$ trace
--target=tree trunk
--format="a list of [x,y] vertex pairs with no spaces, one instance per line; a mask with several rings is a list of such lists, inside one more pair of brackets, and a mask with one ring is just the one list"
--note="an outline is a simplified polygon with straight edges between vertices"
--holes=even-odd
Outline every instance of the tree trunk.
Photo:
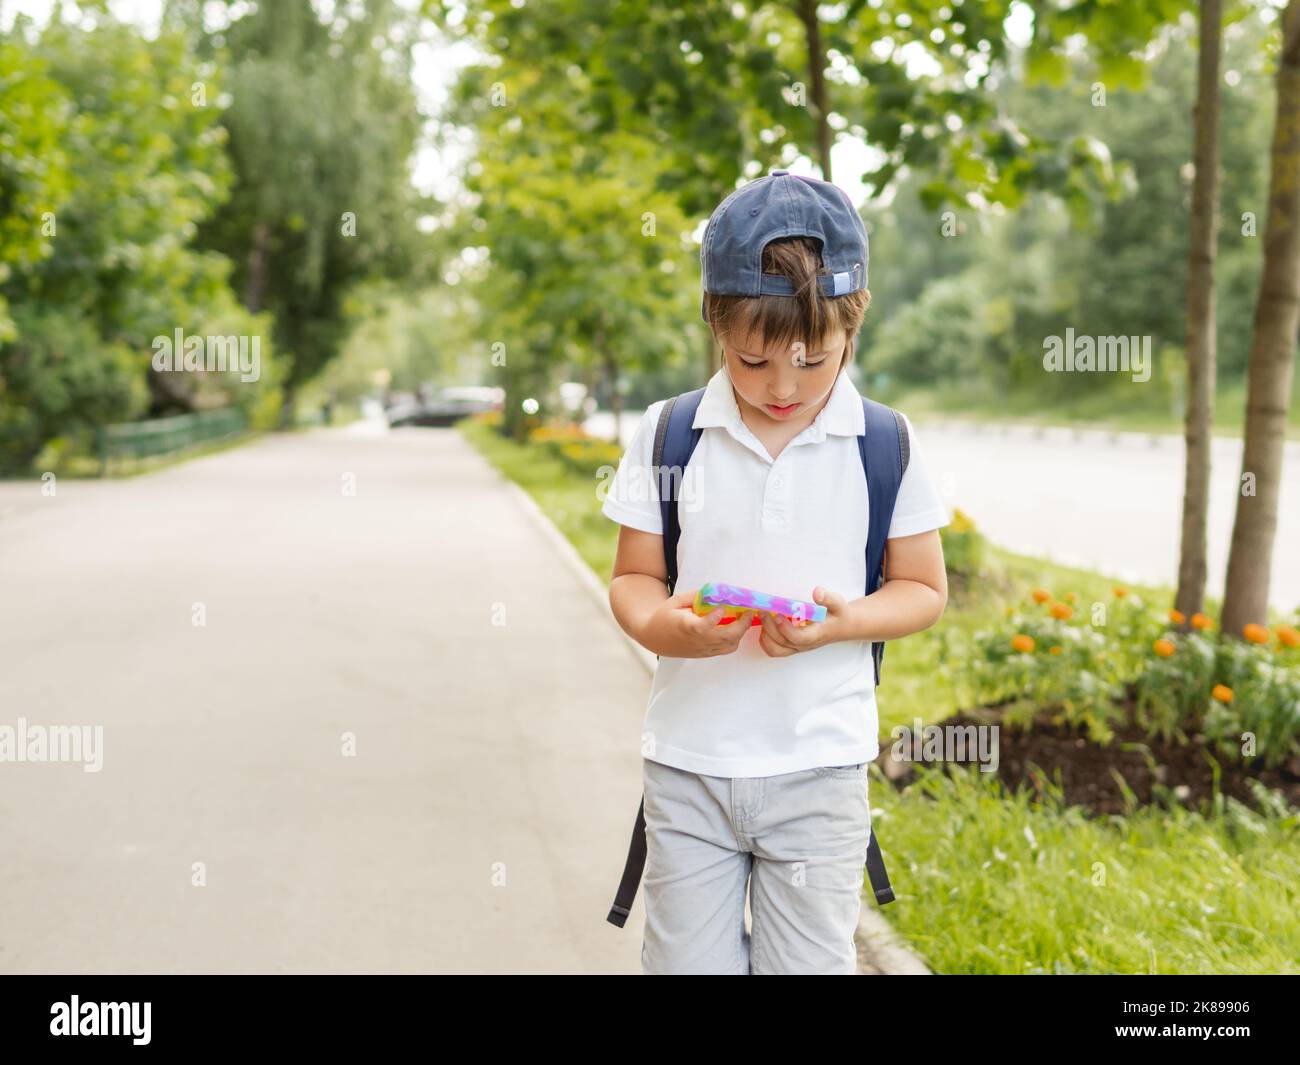
[[296,419],[296,385],[287,382],[283,388],[281,405],[279,413],[279,428],[287,430],[294,427]]
[[244,298],[244,306],[251,313],[259,313],[264,296],[269,250],[269,232],[265,223],[259,222],[254,228],[252,244],[249,252],[248,267]]
[[818,154],[823,180],[832,182],[831,158],[830,153],[831,133],[828,121],[828,106],[824,76],[825,61],[817,13],[817,0],[800,0],[799,15],[804,25],[807,40],[811,87],[811,100],[815,125]]
[[1221,0],[1201,0],[1197,98],[1194,108],[1195,162],[1189,240],[1187,358],[1188,362],[1188,400],[1185,418],[1185,487],[1178,585],[1175,605],[1188,619],[1203,608],[1206,578],[1208,496],[1211,462],[1211,427],[1216,377],[1216,327],[1214,273],[1219,215],[1219,75],[1221,44]]
[[612,442],[616,444],[621,443],[620,435],[623,403],[619,387],[618,367],[612,353],[605,349],[603,330],[598,330],[594,338],[594,346],[604,368],[610,396],[610,405],[614,420],[614,427],[612,433]]
[[[1300,0],[1290,0],[1282,18],[1282,45],[1278,57],[1275,131],[1270,154],[1270,181],[1263,268],[1250,348],[1243,469],[1228,565],[1222,624],[1223,631],[1237,637],[1248,622],[1266,623],[1273,543],[1275,538],[1286,419],[1289,405],[1300,315]],[[1254,477],[1254,495],[1248,494],[1244,488],[1248,474]]]

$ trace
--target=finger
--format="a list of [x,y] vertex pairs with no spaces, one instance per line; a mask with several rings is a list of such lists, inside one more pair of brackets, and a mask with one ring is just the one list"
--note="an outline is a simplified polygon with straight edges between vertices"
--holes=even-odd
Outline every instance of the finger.
[[770,640],[775,644],[782,647],[788,647],[788,642],[780,628],[779,622],[771,614],[764,614],[763,619],[764,630]]
[[821,597],[816,601],[827,608],[827,615],[839,615],[847,608],[847,599],[841,594],[820,587]]
[[806,639],[805,635],[802,630],[802,626],[785,617],[778,619],[778,629],[779,635],[783,642],[794,651],[802,650]]
[[703,615],[694,614],[691,619],[691,623],[701,632],[711,632],[717,630],[723,619],[724,611],[717,606],[711,608]]

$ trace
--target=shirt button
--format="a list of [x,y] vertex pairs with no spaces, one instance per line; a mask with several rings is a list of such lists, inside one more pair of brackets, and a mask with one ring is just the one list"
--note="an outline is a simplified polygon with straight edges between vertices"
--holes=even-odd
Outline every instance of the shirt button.
[[773,480],[773,487],[778,489],[782,487],[782,479],[778,477]]

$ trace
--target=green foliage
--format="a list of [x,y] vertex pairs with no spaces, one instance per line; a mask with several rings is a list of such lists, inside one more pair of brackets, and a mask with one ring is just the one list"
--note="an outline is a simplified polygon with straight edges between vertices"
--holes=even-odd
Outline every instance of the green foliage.
[[145,375],[148,357],[120,342],[106,342],[86,319],[51,308],[21,306],[14,311],[17,338],[0,351],[0,471],[24,472],[46,442],[60,436],[78,442],[82,450],[93,450],[93,429],[146,406]]
[[330,26],[322,22],[309,0],[284,0],[241,12],[229,26],[199,38],[201,55],[222,65],[231,100],[220,116],[236,180],[230,197],[200,231],[200,245],[220,252],[235,264],[230,280],[249,312],[272,311],[276,346],[288,363],[283,381],[287,398],[337,355],[351,325],[344,311],[347,294],[357,285],[382,277],[428,276],[417,221],[433,205],[411,188],[408,161],[414,151],[421,121],[410,76],[409,56],[399,40],[411,40],[410,19],[391,3],[381,2],[339,14]]
[[696,256],[688,221],[673,198],[657,188],[662,164],[654,141],[621,131],[596,142],[573,138],[567,127],[575,93],[584,93],[580,70],[560,86],[526,65],[500,81],[505,106],[487,106],[500,73],[488,67],[469,74],[460,87],[465,107],[477,108],[484,153],[477,171],[466,179],[492,238],[488,261],[468,273],[469,286],[484,319],[479,341],[483,359],[506,392],[505,429],[515,440],[524,441],[528,426],[521,402],[550,396],[558,368],[567,363],[589,379],[603,374],[615,392],[620,374],[686,360],[690,351],[678,323],[698,309],[698,296],[683,284]]
[[[1270,768],[1300,754],[1300,646],[1300,632],[1280,625],[1277,646],[1206,636],[1210,621],[1190,632],[1175,631],[1170,620],[1127,589],[1117,588],[1112,602],[1095,601],[1080,607],[1073,592],[1057,601],[1041,588],[1019,609],[1008,605],[1004,618],[978,630],[955,654],[950,646],[948,669],[961,673],[968,698],[980,704],[1008,703],[1007,720],[1026,726],[1044,709],[1059,713],[1062,722],[1085,727],[1095,742],[1110,742],[1114,723],[1125,718],[1123,703],[1132,697],[1135,721],[1152,737],[1181,741],[1200,731],[1229,759],[1258,758]],[[1242,747],[1246,733],[1255,737],[1254,755]]]
[[986,563],[986,541],[967,514],[959,508],[954,508],[950,524],[940,530],[945,566],[950,579],[956,579],[968,584],[978,579],[984,572]]
[[[1013,116],[1032,116],[1035,130],[1059,144],[1071,143],[1113,170],[1121,194],[1092,203],[1084,225],[1054,197],[1028,195],[1014,213],[1002,217],[958,209],[946,218],[919,203],[920,175],[903,182],[891,206],[866,212],[872,227],[873,299],[863,349],[871,369],[903,384],[946,390],[955,397],[995,403],[996,409],[1037,408],[1047,417],[1068,404],[1093,419],[1111,411],[1145,410],[1158,417],[1179,419],[1185,402],[1186,254],[1192,133],[1188,103],[1195,91],[1196,36],[1182,27],[1168,33],[1147,61],[1151,75],[1138,93],[1107,83],[1105,97],[1094,97],[1094,56],[1085,51],[1073,60],[1067,80],[1056,87],[1010,78],[989,90],[1001,110]],[[1221,125],[1222,180],[1216,304],[1219,380],[1238,383],[1245,368],[1261,262],[1260,218],[1265,196],[1272,93],[1263,46],[1275,31],[1254,18],[1234,27],[1225,37],[1224,68],[1241,81],[1223,96]],[[1049,374],[1042,372],[1043,337],[1063,335],[1068,326],[1078,335],[1151,337],[1152,379],[1139,387],[1123,374]],[[1254,214],[1255,236],[1247,233],[1249,213]]]
[[0,39],[0,342],[11,341],[15,335],[13,323],[8,314],[7,284],[15,268],[27,268],[52,253],[48,232],[51,216],[63,206],[71,189],[68,158],[63,146],[71,123],[72,103],[56,81],[48,75],[46,64],[17,39]]
[[[91,29],[54,18],[30,42],[18,32],[0,44],[0,65],[13,73],[0,92],[15,98],[4,119],[24,152],[42,152],[42,137],[57,137],[57,146],[42,157],[12,163],[33,189],[42,174],[57,173],[61,179],[38,197],[20,183],[4,217],[7,230],[39,235],[40,244],[7,251],[0,293],[13,309],[12,326],[0,350],[0,465],[20,471],[54,438],[86,451],[95,427],[141,416],[233,402],[251,410],[276,379],[272,350],[263,343],[261,383],[252,386],[218,381],[207,375],[156,375],[149,372],[154,337],[186,332],[266,333],[270,322],[241,313],[227,286],[229,262],[191,247],[197,226],[229,188],[230,178],[215,107],[194,106],[191,90],[197,67],[183,35],[165,32],[152,41],[104,14]],[[30,116],[40,133],[13,125]],[[44,109],[32,117],[33,99]]]
[[[1163,735],[1184,735],[1193,728],[1202,731],[1226,758],[1250,761],[1257,757],[1265,767],[1275,767],[1300,754],[1300,651],[1280,645],[1276,649],[1234,639],[1214,639],[1197,632],[1169,633],[1163,637],[1173,652],[1148,659],[1136,680],[1137,707],[1142,721]],[[1250,747],[1246,746],[1247,736],[1254,738]]]

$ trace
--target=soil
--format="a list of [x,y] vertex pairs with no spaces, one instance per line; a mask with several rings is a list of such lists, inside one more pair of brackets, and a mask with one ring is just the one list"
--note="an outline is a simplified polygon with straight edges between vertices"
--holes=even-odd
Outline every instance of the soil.
[[[1000,706],[980,707],[943,720],[940,725],[1000,725],[998,778],[1013,792],[1027,785],[1038,798],[1044,797],[1043,780],[1059,781],[1065,805],[1078,805],[1095,814],[1125,814],[1125,797],[1111,770],[1119,774],[1142,806],[1160,802],[1159,785],[1176,792],[1181,806],[1209,811],[1214,791],[1214,769],[1207,757],[1213,757],[1219,766],[1218,790],[1257,810],[1258,804],[1247,782],[1253,779],[1282,793],[1295,809],[1300,810],[1300,756],[1274,768],[1265,768],[1261,760],[1246,764],[1216,752],[1200,735],[1192,735],[1186,743],[1148,739],[1143,729],[1132,722],[1132,702],[1128,703],[1125,724],[1114,727],[1115,740],[1105,747],[1090,741],[1084,729],[1065,726],[1050,709],[1038,713],[1029,732],[1005,724]],[[900,790],[916,778],[916,763],[893,759],[890,742],[884,742],[877,763],[885,774]],[[1142,748],[1150,752],[1150,764]]]

